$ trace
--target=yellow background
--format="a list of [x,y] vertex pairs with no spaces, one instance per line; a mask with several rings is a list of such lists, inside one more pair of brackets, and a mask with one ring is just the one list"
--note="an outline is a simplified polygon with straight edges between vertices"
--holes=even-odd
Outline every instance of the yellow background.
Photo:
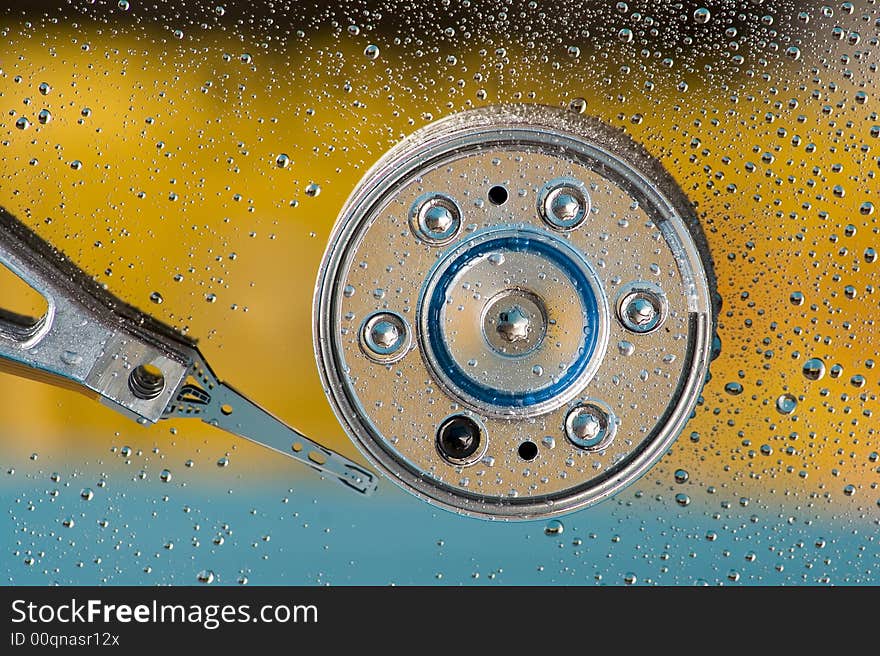
[[[867,455],[877,448],[876,371],[868,362],[876,357],[878,264],[865,263],[865,248],[877,245],[876,213],[862,216],[859,206],[877,201],[879,140],[869,135],[878,110],[867,60],[849,64],[858,74],[847,79],[843,63],[823,68],[821,82],[811,82],[820,50],[794,62],[772,61],[756,74],[718,78],[696,71],[668,70],[653,58],[621,74],[619,53],[588,60],[566,57],[564,44],[551,62],[509,45],[502,53],[484,42],[424,48],[394,44],[390,36],[333,30],[275,42],[191,26],[180,40],[169,30],[126,23],[35,26],[6,18],[0,53],[0,202],[119,296],[200,339],[202,351],[219,375],[309,435],[349,455],[356,455],[324,400],[311,348],[311,297],[317,268],[335,217],[366,168],[403,135],[445,114],[476,105],[520,101],[567,105],[576,95],[587,99],[587,112],[625,129],[661,159],[696,205],[709,240],[723,303],[718,333],[724,346],[695,417],[652,477],[682,466],[711,485],[839,498],[846,483],[861,489],[876,486],[876,468]],[[237,462],[271,472],[290,472],[283,460],[201,424],[176,420],[145,429],[83,397],[0,374],[0,450],[12,460],[33,452],[67,452],[87,459],[124,443],[143,450],[176,442],[195,445],[213,459],[235,447]],[[809,382],[800,371],[810,356],[844,367],[841,378]],[[774,402],[784,391],[802,397],[794,415],[779,415]],[[15,288],[4,278],[0,294],[8,308],[17,304]],[[384,38],[377,60],[363,56],[365,45]],[[724,384],[735,380],[745,387],[740,397],[724,393]],[[294,160],[288,169],[275,166],[281,152]],[[794,290],[806,295],[800,308],[788,301]],[[854,49],[841,41],[827,60]],[[41,126],[36,115],[45,107],[53,119]],[[866,376],[864,388],[849,384],[854,373]],[[856,90],[869,89],[867,103],[855,102]],[[14,125],[22,115],[33,124],[24,131]],[[322,189],[314,198],[304,192],[312,182]],[[844,295],[847,284],[857,289],[855,300]],[[846,224],[857,226],[855,236],[845,236]],[[149,301],[159,291],[163,304]]]

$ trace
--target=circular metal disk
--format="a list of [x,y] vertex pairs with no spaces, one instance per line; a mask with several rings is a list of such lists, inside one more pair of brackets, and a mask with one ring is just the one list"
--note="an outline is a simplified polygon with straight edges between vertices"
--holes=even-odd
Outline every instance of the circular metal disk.
[[656,160],[620,132],[594,120],[544,106],[514,105],[463,112],[423,128],[392,149],[368,172],[346,204],[336,224],[318,277],[314,310],[315,349],[325,389],[341,424],[373,464],[409,491],[439,506],[474,516],[521,519],[559,514],[601,500],[635,479],[666,451],[693,409],[708,371],[714,317],[711,300],[712,274],[702,232],[684,195]]

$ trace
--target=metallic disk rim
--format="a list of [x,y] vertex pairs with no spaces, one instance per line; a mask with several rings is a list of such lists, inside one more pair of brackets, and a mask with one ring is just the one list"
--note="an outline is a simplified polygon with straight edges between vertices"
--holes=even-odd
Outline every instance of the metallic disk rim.
[[[326,394],[341,425],[371,463],[407,491],[435,505],[464,515],[501,520],[522,520],[553,516],[598,503],[637,479],[671,446],[696,404],[708,371],[714,328],[714,275],[706,241],[689,201],[662,165],[623,133],[595,119],[544,106],[521,104],[483,108],[459,113],[422,128],[390,150],[368,172],[347,201],[332,232],[317,278],[313,309],[313,340],[319,371]],[[565,490],[563,494],[522,497],[489,497],[460,489],[428,477],[394,455],[349,394],[336,343],[337,294],[342,281],[338,278],[345,262],[348,242],[377,205],[393,192],[394,186],[418,170],[464,149],[533,142],[600,165],[602,174],[624,188],[651,212],[652,221],[659,227],[668,222],[664,236],[685,236],[679,245],[688,273],[688,375],[682,377],[671,402],[653,430],[633,451],[597,478]]]

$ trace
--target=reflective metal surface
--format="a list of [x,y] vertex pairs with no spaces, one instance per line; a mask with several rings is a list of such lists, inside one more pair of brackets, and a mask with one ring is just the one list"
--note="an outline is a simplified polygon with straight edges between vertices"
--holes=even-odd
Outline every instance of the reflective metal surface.
[[[0,568],[6,584],[275,585],[279,584],[562,585],[876,585],[880,579],[878,468],[880,464],[877,218],[880,132],[877,78],[880,6],[872,0],[834,3],[816,0],[687,3],[647,0],[621,2],[372,0],[296,3],[256,0],[209,3],[28,0],[0,7],[0,162],[0,205],[73,259],[99,286],[199,341],[206,360],[286,422],[369,469],[335,416],[314,362],[310,306],[321,258],[343,204],[370,166],[404,137],[442,118],[498,103],[538,103],[596,117],[643,146],[673,177],[703,228],[723,305],[715,315],[721,350],[682,433],[640,479],[600,504],[541,522],[487,522],[448,513],[386,482],[368,502],[286,458],[206,424],[174,416],[148,428],[70,391],[0,373],[0,494],[5,542]],[[526,434],[509,456],[526,467],[570,442],[561,424],[553,434]],[[638,359],[640,336],[623,328],[611,293],[609,355]],[[0,306],[36,318],[46,309],[18,295],[23,286],[0,266]],[[447,418],[480,414],[464,406],[440,412],[435,413],[422,435],[436,454],[438,426]],[[517,199],[512,185],[505,206],[488,181],[479,196],[500,212]],[[396,378],[381,398],[390,415],[403,405]],[[590,436],[596,424],[588,419],[573,427]],[[542,218],[534,228],[566,236]],[[642,272],[621,284],[657,281]],[[457,454],[468,433],[449,436]],[[454,244],[432,247],[431,262]],[[527,210],[540,217],[536,191]],[[369,313],[351,322],[352,337]]]
[[[414,133],[386,154],[359,183],[337,222],[319,276],[314,313],[315,347],[326,390],[341,422],[374,464],[411,492],[441,506],[481,517],[520,519],[559,514],[599,501],[638,477],[671,444],[693,408],[707,373],[714,322],[708,256],[690,205],[660,165],[620,133],[596,121],[557,109],[522,103],[456,114]],[[411,348],[391,362],[376,359],[363,345],[370,318],[391,312],[416,333]]]
[[[0,264],[46,298],[47,310],[41,318],[32,320],[0,312],[0,370],[86,392],[99,398],[102,402],[145,424],[169,417],[194,417],[301,461],[365,496],[376,490],[376,476],[341,455],[314,442],[288,426],[217,378],[195,347],[195,342],[137,309],[127,305],[94,282],[69,259],[4,210],[0,209]],[[389,352],[406,337],[399,331],[394,340],[383,347]]]

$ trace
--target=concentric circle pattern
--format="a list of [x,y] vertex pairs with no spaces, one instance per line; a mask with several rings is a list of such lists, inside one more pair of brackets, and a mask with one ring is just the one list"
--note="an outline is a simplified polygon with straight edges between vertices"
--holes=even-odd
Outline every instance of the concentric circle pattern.
[[[709,282],[698,226],[683,195],[659,165],[626,137],[595,121],[546,107],[519,105],[465,112],[420,130],[386,154],[362,180],[340,215],[319,276],[314,317],[316,352],[329,397],[344,427],[374,464],[408,490],[438,505],[478,516],[522,518],[556,514],[600,500],[636,478],[664,452],[690,414],[707,373],[713,321]],[[415,332],[404,353],[391,362],[369,357],[360,325],[377,312],[395,315]],[[640,290],[625,308],[617,307],[628,290]],[[466,457],[449,457],[449,451],[469,452],[478,439],[480,448]],[[432,220],[441,237],[435,239],[422,215]],[[467,433],[460,426],[480,426]]]

